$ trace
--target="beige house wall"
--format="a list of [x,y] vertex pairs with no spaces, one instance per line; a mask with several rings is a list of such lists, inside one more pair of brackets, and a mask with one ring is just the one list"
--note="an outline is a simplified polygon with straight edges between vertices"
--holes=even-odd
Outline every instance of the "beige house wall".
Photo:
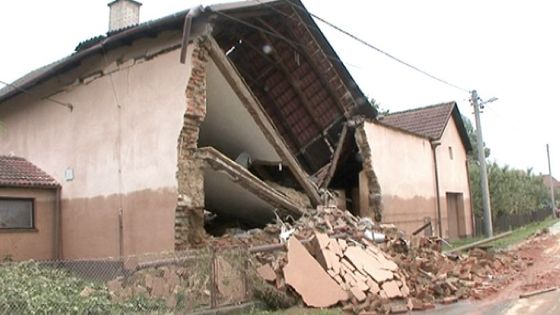
[[[381,188],[383,204],[383,222],[394,224],[409,234],[423,225],[426,217],[430,217],[433,225],[433,233],[438,234],[438,221],[434,157],[430,140],[395,128],[372,122],[366,122],[364,127],[372,153],[372,164]],[[439,179],[439,191],[442,221],[442,231],[445,237],[449,237],[446,193],[460,193],[463,197],[463,207],[465,224],[463,233],[472,234],[472,227],[469,184],[465,161],[466,153],[454,121],[451,118],[440,140],[441,144],[436,147],[436,154]],[[453,152],[453,160],[449,155],[449,146]]]
[[[102,257],[170,250],[174,249],[174,217],[177,200],[177,140],[182,127],[185,110],[185,88],[189,79],[191,47],[186,65],[179,63],[179,32],[166,32],[156,38],[139,40],[132,45],[112,50],[105,56],[92,57],[83,61],[81,66],[32,89],[33,95],[22,94],[0,105],[0,115],[3,126],[0,136],[0,154],[13,154],[26,158],[57,179],[62,185],[62,253],[64,258]],[[50,95],[56,100],[73,104],[73,110],[39,98],[34,95]],[[66,169],[74,169],[74,178],[69,181],[64,179]],[[121,241],[119,225],[121,219],[123,228]]]
[[396,224],[400,229],[410,233],[424,224],[424,217],[430,217],[435,224],[437,217],[436,209],[434,164],[429,140],[416,136],[379,124],[371,122],[366,122],[364,127],[372,153],[372,164],[381,188],[383,207],[383,222]]
[[[463,210],[464,222],[466,226],[464,231],[460,234],[472,235],[473,227],[468,174],[466,165],[467,155],[463,145],[454,119],[450,118],[442,136],[440,140],[441,144],[436,148],[436,154],[438,166],[442,223],[442,230],[445,236],[449,236],[448,217],[448,204],[446,198],[446,193],[460,193],[463,197]],[[450,156],[449,148],[452,152]]]
[[0,260],[9,257],[14,260],[25,260],[29,259],[46,260],[54,258],[54,217],[56,194],[56,190],[33,189],[27,188],[0,188],[0,197],[19,198],[27,198],[34,199],[34,230],[0,230]]

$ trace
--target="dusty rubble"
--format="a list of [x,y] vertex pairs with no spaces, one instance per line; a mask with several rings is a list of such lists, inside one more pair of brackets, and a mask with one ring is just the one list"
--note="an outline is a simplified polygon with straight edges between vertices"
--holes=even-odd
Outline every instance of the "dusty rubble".
[[356,313],[368,312],[395,313],[431,308],[437,303],[452,303],[469,297],[478,298],[495,291],[515,273],[524,268],[524,262],[512,254],[504,253],[495,254],[479,249],[473,249],[467,255],[441,254],[440,239],[414,236],[408,239],[392,225],[373,224],[370,220],[356,218],[348,212],[334,208],[322,207],[313,213],[290,224],[280,222],[255,233],[259,235],[258,243],[263,244],[264,239],[287,240],[287,244],[282,251],[269,251],[256,254],[258,273],[262,278],[277,290],[298,297],[309,307],[321,307],[340,306],[346,311]]

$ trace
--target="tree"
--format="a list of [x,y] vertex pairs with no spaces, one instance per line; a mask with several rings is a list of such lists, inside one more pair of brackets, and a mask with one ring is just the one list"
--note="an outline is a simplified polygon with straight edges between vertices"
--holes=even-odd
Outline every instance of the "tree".
[[[492,212],[494,218],[510,214],[528,212],[536,209],[545,207],[548,203],[547,189],[543,182],[541,177],[534,174],[532,169],[522,170],[510,168],[508,165],[501,166],[495,161],[491,162],[487,161],[487,169]],[[480,183],[480,169],[478,159],[476,143],[476,134],[472,124],[464,115],[463,120],[469,136],[473,149],[468,156],[469,178],[471,184],[473,209],[476,217],[482,216],[482,197]],[[490,155],[490,150],[485,147],[485,156],[487,159]]]
[[387,109],[382,108],[380,103],[377,102],[374,98],[370,98],[370,103],[377,111],[380,115],[388,115],[390,111]]

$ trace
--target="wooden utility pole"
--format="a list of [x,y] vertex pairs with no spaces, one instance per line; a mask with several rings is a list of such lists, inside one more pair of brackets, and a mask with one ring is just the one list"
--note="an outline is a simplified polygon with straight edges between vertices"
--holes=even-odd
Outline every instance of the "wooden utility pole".
[[484,225],[484,232],[487,237],[493,237],[492,216],[491,208],[486,163],[484,145],[482,134],[480,118],[480,105],[476,89],[471,92],[471,103],[474,108],[475,120],[476,124],[477,142],[478,156],[480,169],[480,173],[482,196],[483,215]]

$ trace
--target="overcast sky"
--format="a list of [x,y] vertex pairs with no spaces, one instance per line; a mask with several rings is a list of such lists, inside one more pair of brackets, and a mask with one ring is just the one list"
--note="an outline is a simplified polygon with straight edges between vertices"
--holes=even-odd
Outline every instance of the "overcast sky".
[[[547,173],[545,144],[550,143],[554,175],[560,178],[560,151],[558,95],[560,88],[560,21],[558,17],[560,6],[557,1],[472,1],[416,1],[366,1],[348,0],[342,1],[302,0],[309,10],[374,45],[422,69],[468,90],[477,89],[483,99],[498,97],[498,101],[487,105],[482,117],[485,142],[492,151],[491,158],[518,168],[532,167],[535,171]],[[12,81],[32,70],[70,54],[80,41],[106,32],[108,24],[108,0],[82,0],[28,1],[0,1],[0,32],[1,36],[0,81]],[[457,101],[463,114],[473,119],[467,93],[450,87],[426,77],[397,63],[319,22],[321,28],[364,92],[378,101],[385,108],[394,111],[450,101]],[[200,4],[207,4],[225,1],[183,0],[144,0],[141,10],[141,22],[159,17]]]

